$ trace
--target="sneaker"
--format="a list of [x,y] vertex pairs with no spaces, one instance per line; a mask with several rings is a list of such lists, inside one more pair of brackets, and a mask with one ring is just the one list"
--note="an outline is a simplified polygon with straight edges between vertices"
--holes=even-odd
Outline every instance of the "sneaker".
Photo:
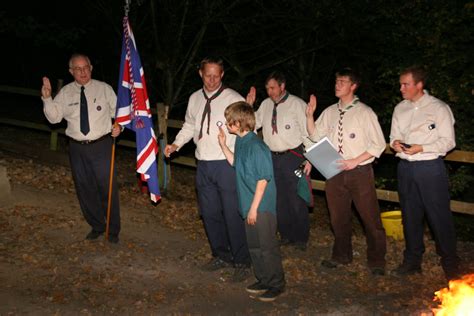
[[269,288],[258,281],[258,282],[252,284],[246,287],[246,291],[253,294],[261,294],[267,291]]
[[115,244],[117,244],[119,241],[118,235],[116,234],[110,234],[108,238],[108,242]]
[[385,269],[382,267],[372,267],[374,268],[370,268],[371,274],[374,276],[384,276],[385,274]]
[[249,265],[243,264],[235,264],[234,267],[234,272],[232,276],[232,282],[236,283],[241,282],[247,279],[250,275],[250,269]]
[[398,277],[402,277],[404,276],[416,274],[420,274],[422,271],[420,266],[416,265],[412,265],[403,263],[400,266],[395,269],[391,271],[391,275]]
[[283,289],[275,288],[271,288],[258,297],[259,300],[265,302],[270,302],[274,301],[277,297],[283,293],[284,291]]
[[103,233],[104,232],[95,231],[93,228],[86,236],[86,240],[94,240],[101,236]]
[[230,263],[227,262],[217,257],[214,257],[207,263],[202,266],[202,270],[207,271],[216,271],[220,269],[225,268],[230,266]]

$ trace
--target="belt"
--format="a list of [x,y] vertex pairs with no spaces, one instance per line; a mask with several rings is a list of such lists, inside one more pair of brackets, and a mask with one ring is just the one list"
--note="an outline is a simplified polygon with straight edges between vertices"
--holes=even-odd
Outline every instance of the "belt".
[[274,155],[283,155],[299,149],[302,148],[302,144],[296,147],[297,148],[290,149],[283,151],[272,151],[271,153]]
[[83,145],[86,145],[95,143],[105,139],[106,138],[110,136],[110,134],[106,134],[94,140],[76,140],[72,138],[70,138],[70,140],[71,142]]

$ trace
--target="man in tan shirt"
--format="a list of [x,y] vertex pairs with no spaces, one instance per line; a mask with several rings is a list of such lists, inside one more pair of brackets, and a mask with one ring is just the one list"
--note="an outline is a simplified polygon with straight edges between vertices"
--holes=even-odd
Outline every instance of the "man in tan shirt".
[[[299,178],[295,175],[295,171],[305,160],[303,155],[304,145],[312,144],[307,135],[305,114],[306,104],[302,99],[289,93],[286,89],[286,79],[283,73],[274,70],[266,79],[265,86],[268,96],[261,104],[256,114],[256,129],[262,128],[263,139],[272,152],[272,160],[277,188],[277,215],[278,231],[280,235],[280,241],[282,245],[291,245],[300,250],[306,250],[309,234],[309,217],[307,203],[297,194],[297,186]],[[309,175],[311,164],[306,164],[305,173]]]
[[402,276],[421,272],[421,261],[425,249],[423,241],[424,223],[425,214],[435,237],[437,253],[441,256],[441,264],[448,279],[456,278],[459,274],[459,258],[456,253],[456,241],[455,230],[451,212],[447,173],[442,157],[455,146],[454,118],[449,106],[440,100],[428,94],[424,87],[426,79],[426,72],[421,67],[411,67],[404,70],[400,76],[400,89],[404,100],[396,106],[393,114],[390,138],[390,146],[397,152],[396,156],[400,158],[397,174],[398,180],[398,192],[402,209],[404,232],[406,247],[402,264],[392,272],[393,275]]
[[335,238],[331,259],[322,261],[321,265],[327,268],[335,268],[340,264],[349,264],[352,260],[352,246],[351,242],[352,228],[351,222],[352,214],[351,205],[353,201],[362,221],[366,232],[368,265],[373,275],[385,275],[386,236],[381,222],[380,213],[374,183],[374,175],[371,163],[382,154],[385,148],[385,140],[376,115],[371,108],[361,102],[354,94],[360,83],[358,74],[348,67],[336,73],[335,94],[339,99],[338,103],[326,108],[315,123],[313,117],[316,107],[316,97],[312,95],[306,111],[308,133],[312,141],[317,141],[326,136],[337,148],[340,154],[344,159],[340,161],[340,168],[344,170],[337,175],[327,180],[325,189],[331,220],[331,224]]
[[[73,177],[78,198],[83,215],[92,229],[87,235],[85,239],[92,240],[96,239],[106,231],[106,214],[108,199],[110,166],[113,137],[117,137],[121,131],[120,126],[112,126],[112,120],[115,116],[116,102],[116,96],[111,86],[105,83],[91,78],[93,67],[88,57],[81,54],[73,54],[69,62],[69,71],[75,80],[61,89],[53,100],[50,81],[47,77],[43,77],[43,85],[41,90],[44,114],[50,123],[55,124],[61,122],[64,118],[67,122],[66,135],[70,138],[69,153]],[[119,242],[120,222],[119,197],[116,181],[114,176],[113,185],[109,242],[115,243]]]

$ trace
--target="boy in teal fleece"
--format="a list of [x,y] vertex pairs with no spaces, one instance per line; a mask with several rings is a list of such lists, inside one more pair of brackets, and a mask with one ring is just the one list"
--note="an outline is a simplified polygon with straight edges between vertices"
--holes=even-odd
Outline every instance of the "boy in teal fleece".
[[226,136],[221,126],[218,137],[219,143],[227,160],[235,168],[240,212],[245,220],[246,236],[255,276],[258,281],[245,289],[250,293],[261,294],[258,299],[266,302],[275,300],[284,291],[285,279],[281,261],[281,256],[276,235],[277,224],[276,219],[276,188],[274,178],[271,153],[266,144],[253,132],[255,128],[255,116],[252,107],[244,102],[237,102],[228,106],[225,111],[226,125],[228,132],[237,135],[234,154],[226,145]]

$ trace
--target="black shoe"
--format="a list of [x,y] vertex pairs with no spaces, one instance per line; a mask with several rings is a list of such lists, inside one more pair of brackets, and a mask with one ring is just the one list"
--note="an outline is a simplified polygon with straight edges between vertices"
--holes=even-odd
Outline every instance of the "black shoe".
[[338,267],[336,266],[340,265],[336,262],[332,260],[327,259],[329,260],[324,260],[321,262],[321,266],[325,267],[326,268],[333,269]]
[[253,294],[260,294],[266,292],[269,288],[261,283],[260,282],[256,282],[256,283],[250,285],[246,287],[246,291]]
[[280,295],[284,292],[284,289],[275,288],[271,288],[258,297],[259,300],[265,302],[271,302],[273,301]]
[[118,235],[114,234],[110,234],[109,233],[108,242],[115,244],[117,244],[119,241]]
[[94,240],[101,236],[103,233],[104,232],[94,231],[96,230],[91,230],[86,236],[86,240]]
[[391,271],[391,275],[398,277],[402,277],[404,276],[416,274],[420,274],[422,271],[420,266],[416,265],[405,264],[401,264],[400,266],[395,269]]
[[295,242],[293,245],[294,248],[301,251],[306,251],[307,249],[307,243],[303,242]]
[[384,276],[385,274],[385,269],[382,267],[372,267],[374,268],[370,268],[370,270],[373,276]]
[[247,279],[250,275],[250,266],[246,264],[235,264],[234,267],[234,272],[232,278],[232,282],[236,283],[241,282]]
[[326,259],[321,262],[321,266],[326,267],[324,268],[334,269],[341,265],[346,265],[352,262],[350,261],[345,262],[341,262],[331,259]]
[[218,257],[214,257],[207,263],[202,266],[202,270],[207,271],[216,271],[220,269],[225,268],[230,266],[230,263],[227,262],[223,260]]

